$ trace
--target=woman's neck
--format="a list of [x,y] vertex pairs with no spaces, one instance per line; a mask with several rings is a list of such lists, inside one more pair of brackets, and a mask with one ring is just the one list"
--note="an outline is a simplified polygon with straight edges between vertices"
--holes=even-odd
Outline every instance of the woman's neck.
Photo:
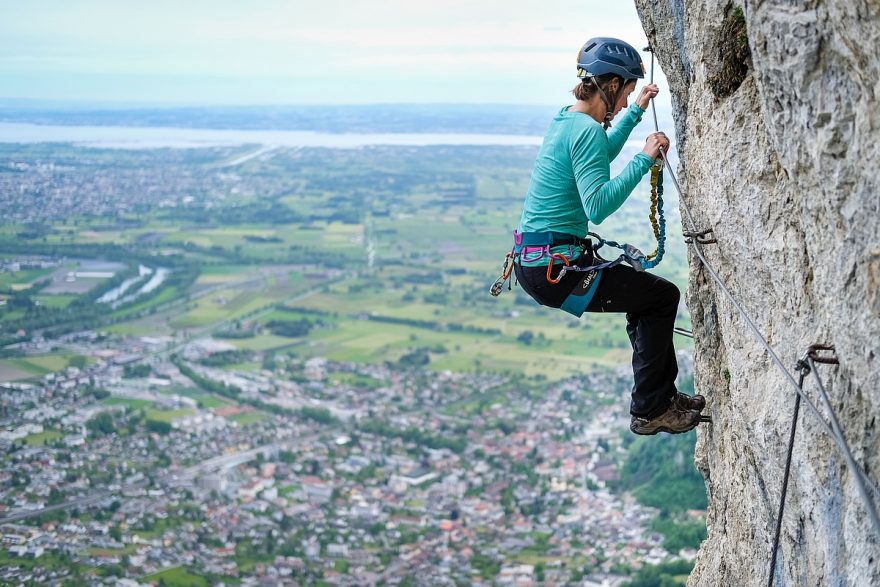
[[579,100],[573,105],[569,107],[569,111],[574,112],[579,112],[587,115],[593,118],[596,122],[603,123],[607,112],[605,104],[601,98],[597,95],[595,95],[588,101]]

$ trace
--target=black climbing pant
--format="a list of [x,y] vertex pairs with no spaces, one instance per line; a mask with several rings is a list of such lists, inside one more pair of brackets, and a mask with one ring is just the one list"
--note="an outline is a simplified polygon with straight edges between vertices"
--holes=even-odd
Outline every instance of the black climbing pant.
[[[653,418],[665,412],[677,390],[674,383],[678,370],[672,338],[680,297],[679,289],[667,280],[647,272],[638,272],[625,264],[603,270],[599,286],[586,312],[617,312],[626,314],[627,330],[633,350],[632,361],[634,381],[630,411],[635,416]],[[540,304],[558,308],[580,280],[582,273],[570,272],[557,286],[546,281],[546,267],[523,267],[517,264],[516,271],[518,280],[526,292]]]
[[672,283],[648,272],[638,272],[626,265],[619,265],[603,271],[600,283],[587,311],[592,312],[626,312],[627,331],[633,349],[632,362],[634,381],[630,411],[632,415],[651,419],[665,412],[677,391],[675,384],[678,369],[672,336],[680,298],[679,289]]

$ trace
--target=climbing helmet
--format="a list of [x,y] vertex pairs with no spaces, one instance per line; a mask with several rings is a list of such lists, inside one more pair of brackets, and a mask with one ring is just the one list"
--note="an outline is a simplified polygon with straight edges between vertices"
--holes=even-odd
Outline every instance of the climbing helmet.
[[584,44],[578,54],[577,68],[578,78],[597,77],[608,74],[617,74],[626,81],[644,78],[645,69],[638,51],[629,44],[617,38],[597,37],[589,40]]

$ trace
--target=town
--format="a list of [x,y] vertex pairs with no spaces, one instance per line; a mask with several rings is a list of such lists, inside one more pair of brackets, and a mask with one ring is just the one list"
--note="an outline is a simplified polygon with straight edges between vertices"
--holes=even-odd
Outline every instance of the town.
[[[656,513],[617,490],[627,412],[627,369],[610,370],[542,389],[539,382],[516,383],[499,376],[437,373],[417,369],[273,356],[271,369],[240,373],[207,366],[231,351],[211,339],[189,343],[172,359],[165,351],[174,341],[106,338],[80,332],[64,339],[97,358],[92,366],[48,376],[39,385],[22,385],[3,395],[3,461],[0,518],[6,551],[1,579],[5,583],[120,580],[148,583],[193,569],[211,583],[258,584],[264,579],[335,584],[403,584],[407,577],[430,577],[433,584],[620,584],[633,560],[658,563],[680,555],[662,549],[662,538],[645,525]],[[213,381],[224,394],[205,391]]]

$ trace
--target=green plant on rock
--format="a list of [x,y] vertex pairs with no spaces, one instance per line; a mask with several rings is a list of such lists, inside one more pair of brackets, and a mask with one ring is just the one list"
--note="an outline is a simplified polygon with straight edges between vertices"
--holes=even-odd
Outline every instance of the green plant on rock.
[[741,7],[728,7],[723,19],[718,35],[716,59],[710,65],[707,81],[710,88],[716,98],[724,98],[730,96],[738,89],[745,79],[751,64],[751,55],[749,46],[745,16]]

